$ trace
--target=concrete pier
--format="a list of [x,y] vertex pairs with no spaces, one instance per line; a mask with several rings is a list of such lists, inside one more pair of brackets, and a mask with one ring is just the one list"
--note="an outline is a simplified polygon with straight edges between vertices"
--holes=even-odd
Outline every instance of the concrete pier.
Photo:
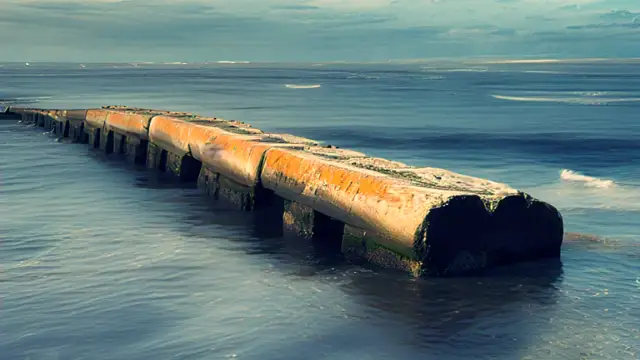
[[316,141],[287,134],[266,133],[242,122],[167,111],[111,106],[98,109],[64,110],[9,108],[0,115],[4,118],[16,118],[54,131],[59,137],[66,137],[106,153],[122,156],[133,163],[173,174],[186,182],[196,182],[205,194],[248,211],[262,211],[269,216],[269,223],[283,231],[320,241],[354,259],[363,259],[378,265],[403,270],[417,276],[442,276],[457,275],[511,263],[559,257],[563,239],[563,221],[559,212],[552,206],[506,185],[435,168],[419,168],[353,151],[322,145]]

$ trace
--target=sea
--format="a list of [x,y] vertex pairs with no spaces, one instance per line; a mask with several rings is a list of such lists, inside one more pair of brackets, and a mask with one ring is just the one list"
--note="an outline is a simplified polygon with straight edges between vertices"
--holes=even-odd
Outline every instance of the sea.
[[285,132],[417,166],[439,167],[508,184],[556,206],[563,215],[567,234],[560,261],[536,261],[463,277],[415,279],[403,273],[350,262],[291,235],[267,235],[256,229],[254,216],[205,197],[191,185],[180,184],[163,175],[119,161],[14,120],[0,120],[0,360],[207,359],[438,359],[640,359],[640,64],[639,60],[530,62],[477,60],[368,63],[120,63],[114,64],[0,63],[0,107],[80,108],[121,105],[181,111],[244,121],[267,132]]

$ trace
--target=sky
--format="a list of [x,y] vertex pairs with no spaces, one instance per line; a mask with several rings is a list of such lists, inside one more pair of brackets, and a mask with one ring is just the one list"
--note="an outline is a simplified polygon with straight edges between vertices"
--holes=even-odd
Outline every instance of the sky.
[[84,62],[143,61],[166,62],[174,61],[195,62],[228,60],[243,61],[381,61],[396,59],[491,56],[499,58],[640,57],[640,0],[208,0],[0,0],[0,61],[72,61]]

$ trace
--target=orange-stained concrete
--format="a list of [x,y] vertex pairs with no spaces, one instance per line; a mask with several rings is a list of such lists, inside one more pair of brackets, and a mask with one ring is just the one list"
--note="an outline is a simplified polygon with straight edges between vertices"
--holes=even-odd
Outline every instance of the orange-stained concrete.
[[[196,169],[187,177],[193,180],[198,176],[218,194],[231,194],[247,204],[256,199],[273,199],[267,191],[254,191],[259,183],[285,200],[285,217],[296,215],[290,222],[323,229],[334,219],[340,234],[356,253],[364,251],[363,256],[381,264],[407,263],[399,267],[414,270],[427,263],[426,270],[445,273],[451,269],[463,269],[486,266],[491,256],[500,255],[494,261],[529,258],[521,253],[531,252],[531,258],[545,254],[556,254],[556,233],[562,233],[562,219],[555,209],[544,208],[540,202],[533,203],[521,193],[505,185],[433,168],[416,169],[401,163],[370,157],[360,153],[320,145],[315,141],[284,134],[269,134],[236,122],[165,111],[113,107],[84,110],[46,110],[22,108],[9,108],[24,118],[46,128],[53,118],[58,126],[65,125],[64,131],[55,130],[64,136],[75,138],[75,127],[84,122],[90,145],[98,140],[105,144],[123,145],[137,147],[124,153],[139,154],[144,159],[149,148],[149,159],[167,159],[167,165],[176,166],[183,177],[183,170]],[[290,209],[299,205],[308,210],[305,214],[292,215]],[[437,258],[425,257],[425,245],[429,247],[428,254]],[[124,136],[129,140],[150,140],[146,141],[122,142]],[[390,249],[393,257],[383,256]],[[117,134],[105,134],[104,129]]]
[[397,243],[383,244],[406,256],[412,256],[415,238],[428,213],[432,208],[440,206],[453,196],[461,194],[456,192],[417,187],[407,181],[376,172],[319,157],[308,152],[285,149],[272,148],[266,154],[260,177],[264,187],[287,199],[297,201],[329,216],[344,222],[397,240]]
[[167,150],[182,156],[191,152],[191,147],[204,144],[221,133],[223,131],[217,128],[199,125],[168,116],[155,116],[152,120],[149,129],[149,138],[151,142]]
[[138,114],[130,112],[110,111],[106,118],[106,123],[107,127],[125,136],[132,135],[142,140],[148,140],[148,131],[149,125],[152,115]]
[[192,147],[193,155],[213,171],[224,175],[241,184],[251,186],[255,185],[259,180],[259,174],[261,162],[266,151],[275,147],[296,147],[301,149],[305,146],[301,144],[293,144],[269,142],[261,142],[258,140],[264,140],[264,136],[240,135],[222,131],[214,138],[207,143],[197,146]]
[[215,172],[222,174],[243,185],[251,186],[257,184],[259,173],[259,169],[264,153],[269,149],[275,147],[296,147],[301,148],[305,145],[273,142],[266,141],[266,136],[260,134],[254,135],[237,134],[229,132],[217,127],[203,125],[165,116],[157,116],[152,120],[149,133],[150,141],[159,146],[179,155],[189,154]]
[[85,123],[94,128],[102,129],[110,112],[108,110],[100,109],[89,109],[86,114]]
[[66,120],[68,120],[74,123],[82,123],[86,118],[87,109],[80,109],[78,110],[64,110],[60,111],[60,116],[64,118]]

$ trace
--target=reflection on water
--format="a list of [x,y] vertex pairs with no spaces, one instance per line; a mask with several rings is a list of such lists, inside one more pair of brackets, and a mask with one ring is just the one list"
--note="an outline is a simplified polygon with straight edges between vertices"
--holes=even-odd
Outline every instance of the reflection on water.
[[[485,276],[464,278],[451,281],[447,279],[432,279],[410,280],[379,274],[355,277],[344,291],[353,295],[371,307],[388,313],[387,318],[407,324],[413,333],[407,340],[437,356],[454,356],[461,359],[482,355],[499,355],[512,356],[523,351],[537,334],[548,331],[548,327],[543,324],[534,325],[521,319],[531,318],[535,311],[537,317],[548,317],[556,311],[555,306],[558,300],[558,287],[562,280],[561,262],[553,261],[518,266],[507,271],[499,270]],[[504,343],[499,348],[496,343]]]

